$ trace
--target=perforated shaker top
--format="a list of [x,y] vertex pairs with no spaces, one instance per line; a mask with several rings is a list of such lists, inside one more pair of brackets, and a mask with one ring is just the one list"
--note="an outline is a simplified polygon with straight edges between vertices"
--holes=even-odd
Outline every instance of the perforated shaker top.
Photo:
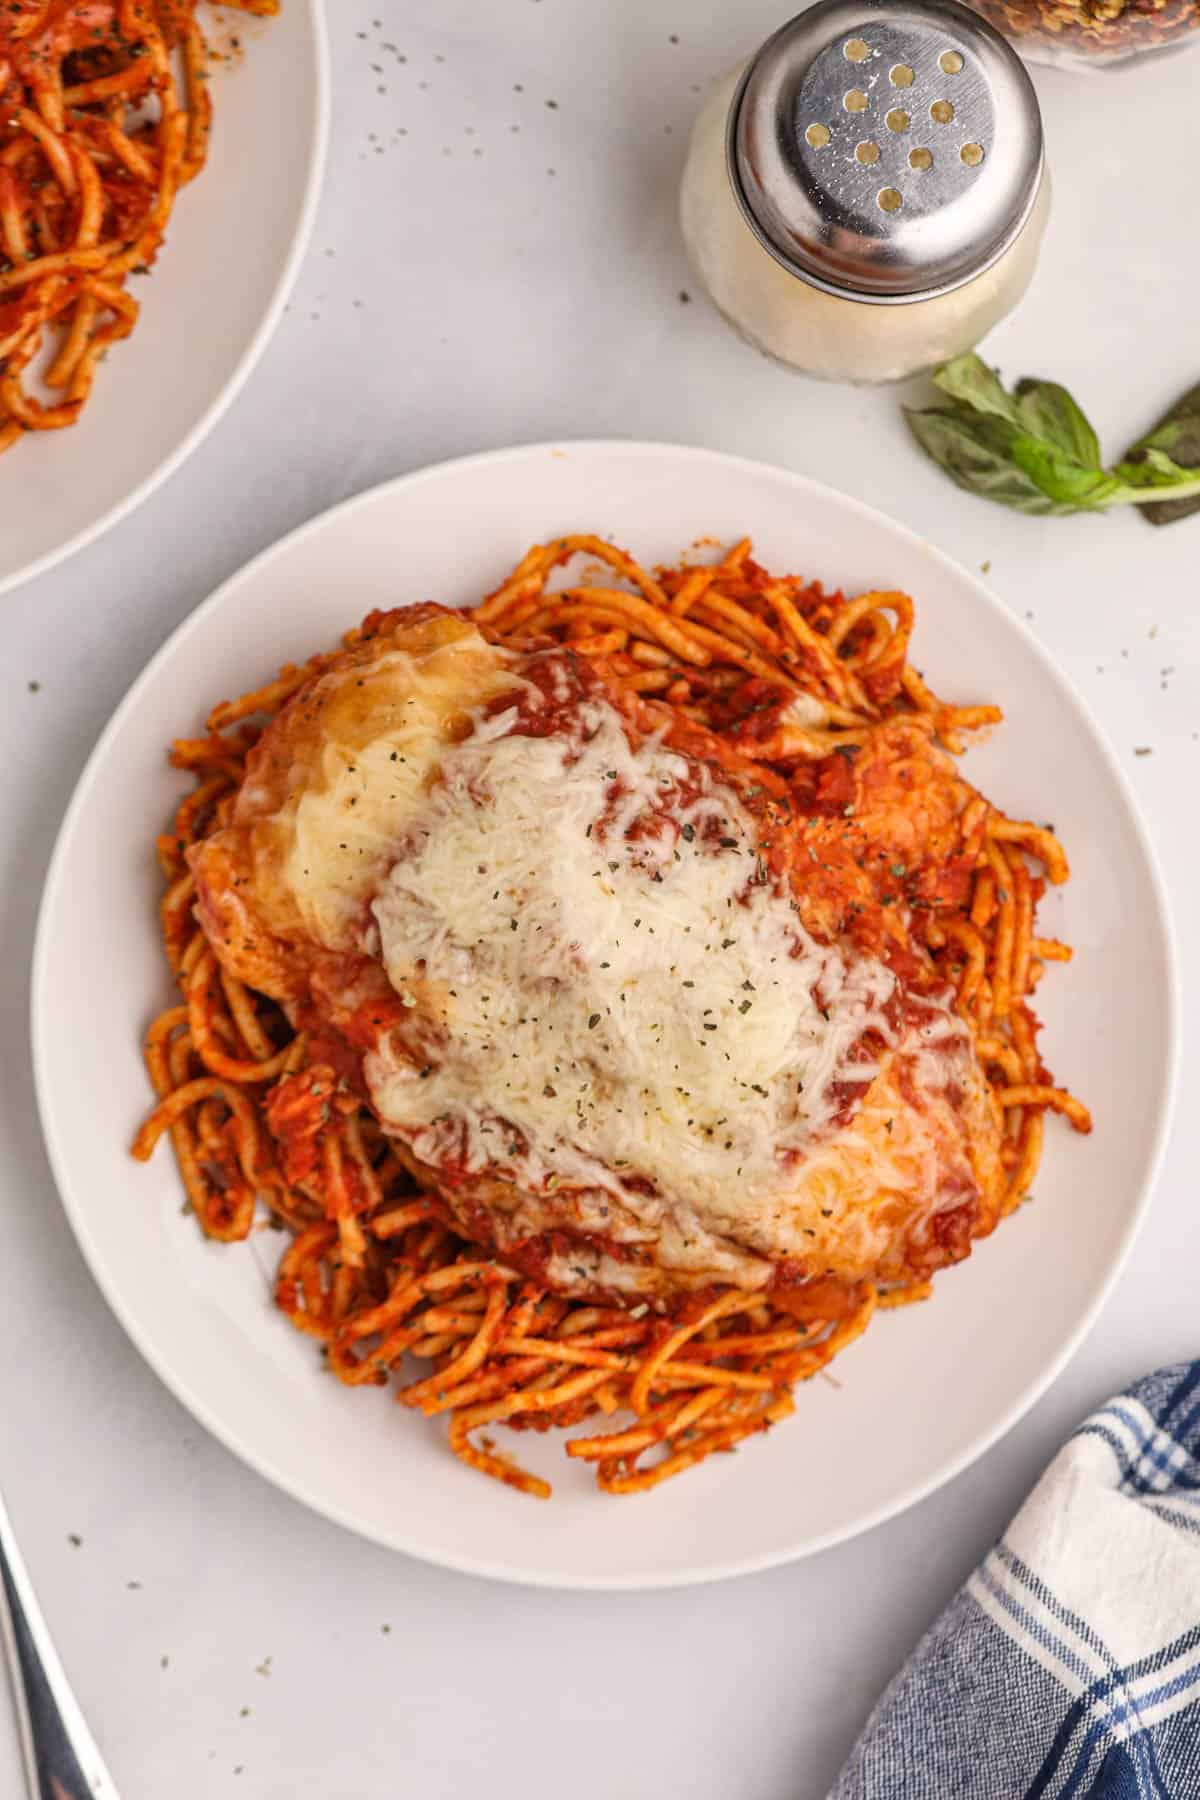
[[971,280],[999,258],[1018,236],[1035,202],[1042,173],[1043,141],[1040,111],[1029,77],[1011,48],[980,16],[954,0],[820,0],[769,39],[749,64],[730,107],[727,140],[729,175],[750,229],[777,260],[811,285],[860,300],[896,303],[931,297]]

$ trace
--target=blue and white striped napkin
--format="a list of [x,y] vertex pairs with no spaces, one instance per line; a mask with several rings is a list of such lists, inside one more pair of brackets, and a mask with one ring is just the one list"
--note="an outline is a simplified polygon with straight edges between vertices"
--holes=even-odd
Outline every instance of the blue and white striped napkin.
[[1200,1800],[1200,1361],[1166,1368],[1146,1377],[1091,1416],[1060,1451],[1008,1530],[926,1636],[880,1700],[830,1798],[836,1800]]

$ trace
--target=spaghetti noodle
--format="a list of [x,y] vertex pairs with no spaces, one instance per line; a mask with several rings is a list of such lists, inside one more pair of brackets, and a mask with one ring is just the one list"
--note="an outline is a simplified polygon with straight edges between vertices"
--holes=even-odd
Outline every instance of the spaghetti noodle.
[[[74,425],[87,401],[98,363],[113,344],[131,335],[140,309],[126,288],[129,274],[148,270],[163,242],[178,190],[204,167],[212,116],[206,41],[196,17],[196,0],[8,0],[0,10],[0,453],[26,433]],[[265,15],[276,13],[279,0],[227,0],[241,12]],[[60,397],[40,399],[38,385]]]
[[[168,885],[161,912],[167,957],[183,998],[151,1025],[145,1055],[158,1102],[132,1146],[144,1161],[164,1134],[171,1136],[192,1211],[212,1238],[242,1240],[260,1215],[293,1234],[278,1269],[276,1301],[298,1329],[320,1340],[332,1371],[347,1385],[398,1383],[398,1401],[423,1415],[447,1415],[452,1451],[469,1465],[535,1496],[550,1488],[495,1447],[487,1428],[590,1427],[565,1443],[610,1494],[644,1491],[792,1412],[794,1391],[865,1329],[875,1309],[927,1298],[931,1284],[912,1272],[900,1283],[863,1280],[834,1303],[797,1308],[780,1295],[712,1285],[662,1306],[566,1297],[467,1238],[412,1157],[280,1007],[226,970],[193,912],[196,890],[188,853],[228,822],[250,751],[268,722],[334,661],[331,653],[283,670],[274,681],[212,711],[205,737],[175,742],[171,760],[196,781],[157,848]],[[942,703],[907,660],[913,605],[903,593],[834,594],[796,577],[773,578],[754,563],[745,540],[711,563],[648,572],[602,539],[579,535],[532,548],[504,583],[469,615],[486,638],[514,652],[561,644],[640,704],[712,733],[808,805],[819,780],[825,810],[853,813],[834,790],[878,740],[903,758],[906,734],[961,751],[971,731],[1000,721],[996,708]],[[961,840],[973,850],[929,871],[890,870],[891,893],[966,1025],[1002,1121],[1000,1201],[974,1232],[980,1236],[1027,1194],[1039,1161],[1048,1110],[1089,1131],[1087,1109],[1051,1081],[1040,1060],[1031,997],[1048,963],[1070,958],[1068,947],[1035,931],[1043,883],[1067,878],[1067,859],[1049,827],[1008,819],[962,783]],[[579,554],[604,572],[552,590],[551,577]],[[351,648],[386,630],[391,615],[373,615],[345,640]]]

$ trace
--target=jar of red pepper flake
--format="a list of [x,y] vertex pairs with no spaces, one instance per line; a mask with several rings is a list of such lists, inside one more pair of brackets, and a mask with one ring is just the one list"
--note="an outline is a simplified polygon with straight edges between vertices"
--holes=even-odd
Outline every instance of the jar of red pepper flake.
[[1075,68],[1109,67],[1200,41],[1200,0],[967,0],[969,4],[1001,32],[1028,61]]

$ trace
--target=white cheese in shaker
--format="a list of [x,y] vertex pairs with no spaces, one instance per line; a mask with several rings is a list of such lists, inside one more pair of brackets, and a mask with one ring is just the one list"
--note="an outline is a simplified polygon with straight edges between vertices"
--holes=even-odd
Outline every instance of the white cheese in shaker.
[[970,348],[1019,302],[1032,276],[1049,205],[1038,108],[1026,74],[1003,40],[956,0],[820,0],[770,39],[749,65],[720,81],[695,122],[681,189],[681,224],[694,271],[728,321],[757,348],[795,369],[829,379],[869,383],[901,379]]

